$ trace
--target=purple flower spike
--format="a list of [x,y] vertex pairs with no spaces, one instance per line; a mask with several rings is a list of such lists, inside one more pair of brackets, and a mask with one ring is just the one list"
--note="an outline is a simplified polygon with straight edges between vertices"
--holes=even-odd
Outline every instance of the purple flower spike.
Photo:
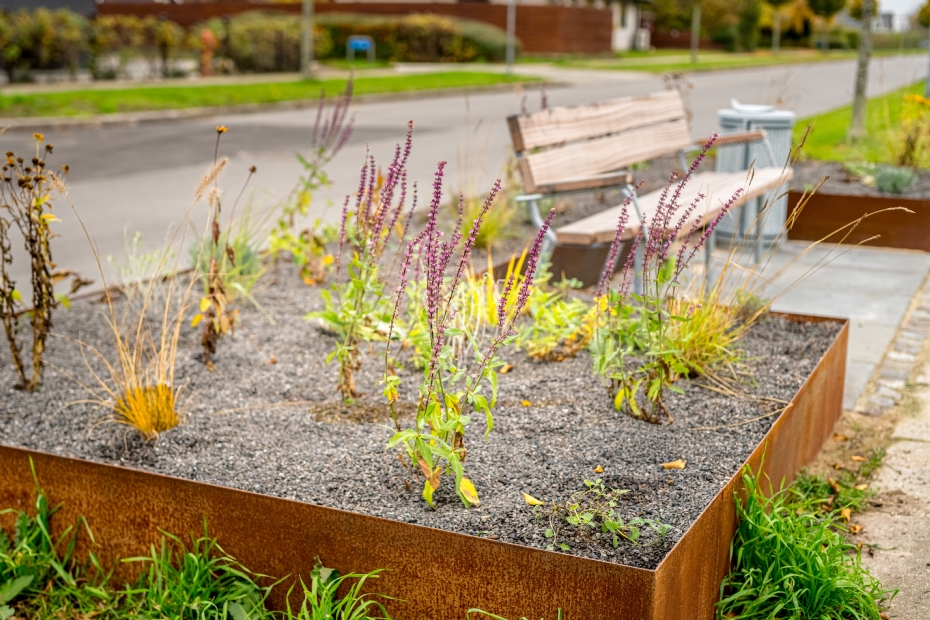
[[535,239],[527,260],[527,264],[523,281],[519,290],[516,304],[511,321],[520,314],[526,305],[531,291],[538,261],[544,239],[553,219],[555,215],[555,209],[551,209],[546,218]]

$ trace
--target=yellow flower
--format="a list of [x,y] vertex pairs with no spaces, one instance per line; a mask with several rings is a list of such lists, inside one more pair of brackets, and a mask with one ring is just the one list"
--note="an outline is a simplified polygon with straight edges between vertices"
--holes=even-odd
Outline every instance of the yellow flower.
[[34,132],[33,137],[37,142],[43,142],[44,140],[44,135],[41,133],[35,133]]
[[216,127],[216,130],[218,134],[226,133],[228,131],[228,127],[224,125],[220,125]]

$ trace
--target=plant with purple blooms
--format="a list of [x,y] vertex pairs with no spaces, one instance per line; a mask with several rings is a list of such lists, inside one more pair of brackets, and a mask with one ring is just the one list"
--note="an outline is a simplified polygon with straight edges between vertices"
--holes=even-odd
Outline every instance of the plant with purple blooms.
[[[695,370],[676,345],[676,327],[691,320],[690,310],[681,315],[674,311],[682,306],[675,301],[682,273],[741,195],[739,190],[724,204],[713,220],[705,222],[697,210],[706,198],[700,193],[691,203],[682,203],[682,192],[716,139],[714,134],[699,155],[681,176],[672,176],[652,216],[644,215],[645,228],[633,241],[633,247],[622,270],[616,290],[608,287],[628,215],[626,203],[622,209],[608,261],[599,283],[597,293],[605,313],[602,327],[595,336],[592,345],[595,372],[604,377],[616,408],[638,418],[654,423],[659,423],[664,415],[671,423],[673,419],[663,399],[665,389],[681,392],[673,383],[680,377],[689,375]],[[642,277],[643,291],[641,295],[629,292],[634,277]],[[638,249],[642,249],[642,274],[634,274],[634,257]]]
[[269,236],[269,254],[276,260],[283,255],[289,255],[299,268],[301,277],[308,285],[324,281],[327,266],[333,264],[332,256],[326,253],[326,246],[337,238],[334,229],[322,226],[320,221],[316,220],[311,227],[298,230],[298,218],[304,218],[308,215],[314,192],[331,184],[324,168],[347,142],[353,130],[353,119],[347,117],[351,102],[353,84],[350,78],[343,94],[336,98],[335,104],[328,118],[324,118],[324,94],[321,95],[310,143],[310,154],[306,157],[298,153],[297,157],[304,170],[292,192],[281,205],[277,221]]
[[[385,295],[383,280],[391,276],[382,267],[382,261],[394,238],[398,239],[399,248],[403,248],[403,241],[416,204],[415,195],[411,209],[405,212],[407,185],[406,165],[411,151],[413,124],[411,120],[404,146],[397,145],[391,165],[382,179],[373,156],[367,156],[362,169],[354,210],[349,209],[350,197],[346,196],[338,238],[338,250],[335,258],[336,278],[330,290],[321,292],[326,306],[323,311],[308,313],[306,319],[319,319],[326,328],[336,334],[336,349],[327,357],[327,362],[337,359],[339,366],[338,388],[346,402],[352,402],[360,395],[355,382],[355,373],[360,368],[361,360],[358,347],[360,343],[388,339],[392,321],[391,295]],[[340,281],[339,272],[344,261],[343,253],[347,253],[345,281]],[[390,272],[397,263],[397,258],[386,269]]]
[[[516,334],[514,323],[525,307],[531,291],[544,235],[555,213],[551,211],[527,258],[525,274],[521,282],[517,283],[517,272],[512,273],[500,298],[493,332],[482,337],[468,330],[467,324],[455,325],[457,296],[482,220],[500,191],[500,182],[496,182],[464,240],[458,225],[446,242],[436,225],[442,195],[443,161],[436,172],[433,195],[426,228],[407,247],[397,288],[391,329],[405,294],[408,277],[415,258],[424,278],[422,306],[428,331],[430,353],[419,389],[419,399],[413,428],[401,428],[394,406],[399,397],[400,378],[386,371],[384,394],[388,400],[396,431],[388,443],[388,448],[402,446],[408,460],[400,459],[424,478],[422,497],[433,508],[433,494],[440,486],[443,475],[453,475],[455,492],[467,508],[480,502],[475,484],[463,473],[468,451],[465,446],[466,429],[473,413],[485,416],[486,438],[494,426],[493,411],[497,395],[497,369],[504,364],[497,354],[501,347],[512,342]],[[517,290],[516,301],[511,307],[508,303],[513,290]],[[390,369],[388,348],[385,353],[386,366]],[[462,248],[457,260],[453,259],[461,243]],[[485,384],[490,387],[490,394],[484,393]]]

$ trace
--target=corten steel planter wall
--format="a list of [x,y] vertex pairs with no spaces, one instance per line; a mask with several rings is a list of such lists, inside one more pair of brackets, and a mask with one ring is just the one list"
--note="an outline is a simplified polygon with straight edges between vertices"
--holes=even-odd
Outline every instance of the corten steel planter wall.
[[[930,201],[889,196],[865,196],[832,194],[817,192],[811,196],[788,235],[789,239],[814,241],[821,239],[866,214],[894,207],[904,207],[914,212],[890,211],[871,216],[863,220],[852,232],[845,243],[856,244],[872,237],[878,236],[864,244],[871,246],[930,251]],[[789,214],[794,212],[803,193],[789,192],[788,197]]]
[[[412,620],[461,620],[467,608],[478,607],[508,617],[551,617],[561,607],[567,620],[712,620],[720,582],[728,568],[728,548],[736,526],[734,496],[741,488],[738,473],[720,492],[656,570],[646,570],[540,550],[124,468],[59,457],[12,447],[0,447],[0,507],[31,507],[34,489],[29,460],[33,459],[39,481],[53,504],[64,504],[54,524],[59,530],[84,514],[100,546],[96,550],[104,561],[144,554],[160,537],[159,529],[179,534],[202,532],[204,518],[224,549],[254,571],[273,576],[308,574],[315,556],[343,572],[391,569],[370,586],[375,590],[404,600],[393,605],[395,615]],[[842,330],[798,393],[747,462],[776,481],[791,479],[797,470],[814,458],[841,412],[848,330],[844,320]],[[279,586],[272,604],[281,606],[287,586]],[[791,320],[841,321],[833,319],[788,315]],[[9,514],[0,520],[7,529],[13,524]]]
[[[534,5],[518,5],[516,15],[516,37],[520,40],[524,52],[546,54],[578,53],[583,54],[609,54],[612,50],[612,15],[611,10],[585,7]],[[97,5],[97,15],[124,14],[142,16],[162,16],[186,28],[209,18],[257,10],[272,10],[300,14],[301,3],[276,4],[226,1],[204,3],[169,4],[149,2],[106,2]],[[317,3],[313,6],[316,13],[345,13],[375,15],[404,15],[416,13],[429,13],[451,17],[475,20],[506,29],[506,4],[494,4],[479,2],[448,3],[390,2]]]

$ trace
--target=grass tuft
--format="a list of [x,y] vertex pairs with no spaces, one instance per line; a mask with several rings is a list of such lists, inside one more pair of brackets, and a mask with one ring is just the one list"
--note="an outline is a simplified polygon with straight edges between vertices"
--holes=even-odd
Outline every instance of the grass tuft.
[[881,620],[880,603],[896,595],[896,591],[888,590],[861,565],[859,550],[845,538],[842,522],[836,511],[820,512],[820,499],[806,496],[790,486],[766,497],[758,479],[748,469],[743,475],[746,497],[745,505],[737,500],[737,512],[740,523],[731,546],[732,571],[721,584],[721,599],[718,605],[718,619],[755,620],[765,618],[794,619],[846,619]]

